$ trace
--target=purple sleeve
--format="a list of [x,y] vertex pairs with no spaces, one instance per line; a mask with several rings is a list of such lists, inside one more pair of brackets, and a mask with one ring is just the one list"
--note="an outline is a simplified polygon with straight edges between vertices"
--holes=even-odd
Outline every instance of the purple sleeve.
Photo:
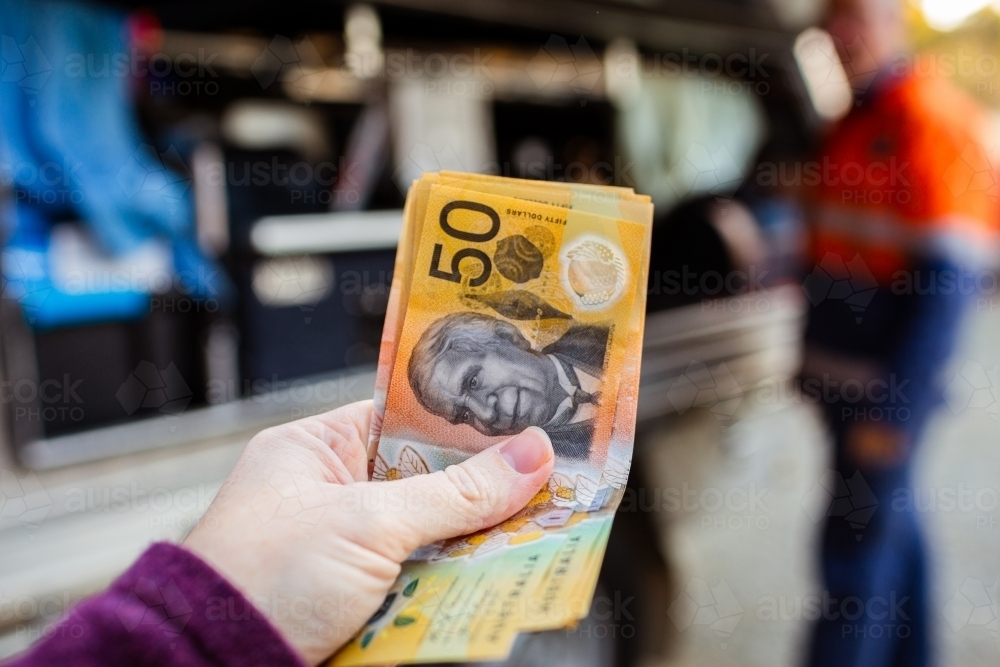
[[9,667],[88,667],[147,666],[304,667],[304,663],[262,615],[243,595],[200,559],[180,547],[166,543],[158,543],[149,548],[107,591],[78,605],[30,651],[9,663]]

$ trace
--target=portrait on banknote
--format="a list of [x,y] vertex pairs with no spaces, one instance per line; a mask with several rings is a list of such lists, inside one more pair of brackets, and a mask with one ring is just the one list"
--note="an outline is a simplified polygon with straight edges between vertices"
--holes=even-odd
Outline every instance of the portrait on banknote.
[[645,228],[640,224],[532,202],[447,187],[431,187],[428,192],[419,240],[405,261],[411,267],[404,319],[392,344],[394,363],[386,397],[387,417],[380,431],[380,453],[387,470],[399,468],[404,447],[415,447],[430,470],[438,469],[533,426],[547,431],[558,459],[599,471],[606,457],[630,328],[633,277],[640,274],[635,250],[644,244]]
[[408,368],[409,385],[421,406],[429,412],[454,424],[467,424],[486,436],[510,436],[533,425],[548,432],[556,455],[568,458],[586,458],[590,451],[600,399],[610,327],[598,325],[571,325],[559,338],[537,350],[516,326],[500,318],[478,312],[460,312],[447,315],[435,321],[422,333],[410,356]]

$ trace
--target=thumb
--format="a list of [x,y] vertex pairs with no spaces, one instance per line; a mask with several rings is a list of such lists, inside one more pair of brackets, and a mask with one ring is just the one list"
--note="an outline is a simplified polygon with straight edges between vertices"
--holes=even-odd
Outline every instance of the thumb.
[[379,484],[392,487],[405,500],[388,509],[384,504],[378,512],[388,524],[388,534],[396,536],[405,556],[418,547],[443,539],[471,533],[500,523],[524,507],[550,477],[554,461],[553,450],[548,436],[541,428],[531,427],[516,436],[485,450],[461,463],[437,472]]

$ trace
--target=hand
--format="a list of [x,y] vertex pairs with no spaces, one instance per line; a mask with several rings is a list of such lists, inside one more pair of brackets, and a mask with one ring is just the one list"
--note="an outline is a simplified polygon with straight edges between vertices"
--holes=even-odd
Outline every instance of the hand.
[[501,522],[526,505],[551,474],[554,459],[549,439],[541,429],[531,428],[447,470],[389,482],[367,482],[366,446],[372,406],[369,400],[263,431],[251,440],[205,515],[183,544],[244,593],[309,664],[317,664],[347,642],[378,608],[399,573],[401,563],[415,548],[446,538],[466,534]]

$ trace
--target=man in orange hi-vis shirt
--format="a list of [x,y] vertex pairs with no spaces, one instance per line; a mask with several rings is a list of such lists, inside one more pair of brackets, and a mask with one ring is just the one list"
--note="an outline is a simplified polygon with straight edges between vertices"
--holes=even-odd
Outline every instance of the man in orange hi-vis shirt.
[[974,294],[995,284],[981,285],[996,252],[1000,219],[995,172],[985,154],[991,143],[986,116],[975,102],[937,74],[932,64],[902,56],[902,0],[834,0],[827,24],[850,75],[864,70],[874,75],[856,97],[854,110],[830,133],[818,164],[823,176],[810,197],[813,269],[805,282],[810,308],[804,369],[804,386],[819,387],[835,445],[833,470],[823,486],[835,497],[826,512],[820,555],[824,587],[808,659],[810,665],[919,667],[931,661],[925,554],[910,475],[914,453],[933,408],[942,400],[945,380],[941,375]]

